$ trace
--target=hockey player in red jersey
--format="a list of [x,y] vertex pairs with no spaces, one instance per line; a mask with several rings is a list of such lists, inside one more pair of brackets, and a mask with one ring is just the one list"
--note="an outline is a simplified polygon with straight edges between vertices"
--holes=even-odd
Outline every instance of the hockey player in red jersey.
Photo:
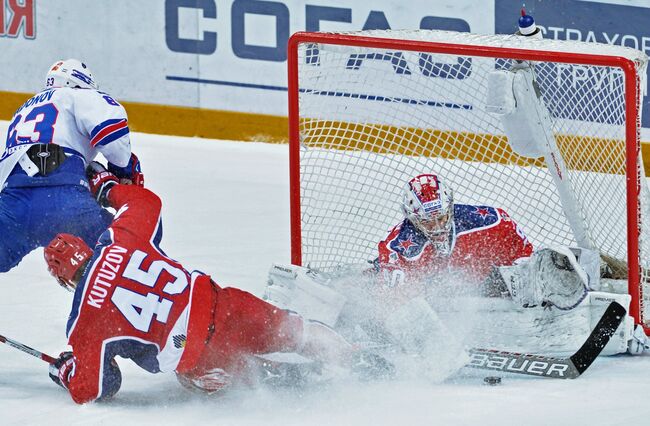
[[236,288],[221,287],[206,274],[196,271],[190,272],[161,250],[161,201],[154,193],[141,187],[117,184],[117,178],[94,163],[96,174],[90,179],[91,189],[101,204],[117,209],[114,221],[92,250],[79,237],[61,233],[46,247],[45,256],[50,271],[62,285],[75,288],[74,300],[67,326],[67,335],[73,352],[64,352],[49,368],[53,380],[67,389],[75,402],[83,403],[114,395],[121,385],[121,374],[114,357],[129,358],[142,368],[153,373],[174,371],[184,385],[213,393],[241,383],[248,383],[256,379],[249,365],[252,355],[286,351],[348,366],[362,374],[387,373],[392,367],[379,357],[357,351],[333,330],[321,324],[304,320],[298,315],[278,308]]
[[391,288],[398,287],[406,283],[406,287],[433,277],[454,277],[461,282],[479,284],[484,283],[495,267],[511,265],[516,259],[531,256],[533,248],[519,227],[503,209],[489,206],[460,204],[454,203],[453,191],[436,174],[422,174],[411,179],[405,187],[401,207],[406,218],[391,230],[386,238],[378,244],[378,263],[384,284]]

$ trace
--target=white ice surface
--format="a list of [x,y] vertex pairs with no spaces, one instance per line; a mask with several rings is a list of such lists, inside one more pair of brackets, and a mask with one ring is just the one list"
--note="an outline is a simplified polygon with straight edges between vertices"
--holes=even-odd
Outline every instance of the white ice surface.
[[[241,390],[221,398],[200,397],[183,390],[172,375],[147,373],[126,360],[119,360],[123,375],[123,387],[111,402],[76,406],[65,392],[49,380],[45,363],[0,343],[0,425],[140,425],[144,424],[251,425],[610,425],[650,424],[650,356],[601,358],[582,377],[574,381],[530,378],[505,377],[500,387],[482,385],[483,372],[469,372],[439,385],[411,378],[382,383],[361,383],[347,381],[299,391]],[[218,141],[153,135],[133,134],[134,149],[141,158],[148,186],[163,198],[164,237],[162,247],[171,256],[182,261],[187,268],[209,272],[220,284],[238,286],[260,296],[271,262],[289,262],[288,146]],[[13,271],[0,275],[0,333],[56,356],[65,347],[65,324],[72,298],[47,275],[40,249],[30,255]],[[0,136],[6,134],[6,123],[0,123]]]

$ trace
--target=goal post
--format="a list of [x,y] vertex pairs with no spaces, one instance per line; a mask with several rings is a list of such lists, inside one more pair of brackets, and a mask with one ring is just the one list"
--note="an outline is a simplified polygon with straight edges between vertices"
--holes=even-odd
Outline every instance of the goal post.
[[380,30],[345,33],[295,33],[288,42],[288,73],[290,157],[291,243],[292,263],[327,270],[342,264],[359,264],[376,258],[376,245],[402,217],[399,209],[400,191],[410,176],[435,171],[454,189],[455,202],[502,207],[518,223],[536,247],[546,244],[578,245],[544,158],[527,158],[513,152],[498,117],[486,109],[487,75],[496,69],[507,69],[520,60],[533,64],[539,89],[551,116],[554,137],[567,170],[565,178],[576,199],[577,217],[584,221],[586,234],[600,252],[627,264],[629,292],[632,298],[630,314],[650,331],[650,303],[646,314],[643,291],[650,278],[650,199],[640,153],[640,103],[645,86],[646,54],[629,48],[592,43],[534,39],[509,35],[485,35],[427,30]]

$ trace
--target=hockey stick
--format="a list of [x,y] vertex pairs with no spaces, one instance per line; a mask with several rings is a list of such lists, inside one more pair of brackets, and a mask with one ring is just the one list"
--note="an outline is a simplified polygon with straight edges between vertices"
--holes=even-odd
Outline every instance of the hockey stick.
[[54,363],[56,360],[56,358],[34,349],[21,343],[1,335],[0,336],[0,342],[8,345],[14,348],[33,356],[42,360],[49,363]]
[[470,360],[466,367],[499,371],[503,372],[561,379],[574,379],[580,377],[600,354],[623,320],[626,314],[625,308],[615,301],[610,304],[593,330],[580,349],[568,358],[562,358],[487,349],[473,349],[469,350]]

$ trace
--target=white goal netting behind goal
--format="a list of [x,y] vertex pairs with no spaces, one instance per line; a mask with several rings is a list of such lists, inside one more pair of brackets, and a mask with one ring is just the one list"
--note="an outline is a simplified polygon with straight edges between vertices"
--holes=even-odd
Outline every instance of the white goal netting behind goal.
[[[514,153],[509,145],[499,117],[486,110],[488,75],[496,69],[510,69],[516,59],[533,61],[537,84],[551,117],[555,141],[566,168],[566,180],[577,201],[570,214],[584,224],[587,239],[603,253],[627,263],[630,248],[640,283],[649,279],[642,271],[650,271],[650,234],[648,194],[639,152],[639,105],[647,58],[642,52],[617,46],[531,39],[514,36],[483,36],[452,32],[420,31],[374,31],[340,34],[297,34],[290,44],[290,110],[292,154],[292,261],[328,271],[338,265],[362,263],[376,258],[376,245],[402,217],[399,204],[403,186],[414,174],[437,172],[454,191],[455,202],[503,207],[520,226],[535,246],[551,244],[577,245],[567,213],[543,158],[527,158]],[[629,220],[639,223],[628,233]]]

